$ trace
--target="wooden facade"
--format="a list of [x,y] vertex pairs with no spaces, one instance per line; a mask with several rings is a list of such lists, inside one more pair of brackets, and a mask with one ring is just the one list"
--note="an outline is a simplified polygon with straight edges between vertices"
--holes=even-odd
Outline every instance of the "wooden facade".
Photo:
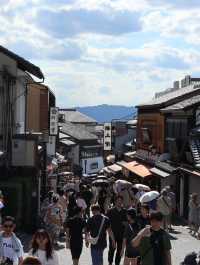
[[[156,151],[156,152],[160,154],[164,152],[165,140],[165,120],[164,115],[158,112],[146,113],[140,113],[139,111],[138,115],[137,136],[137,149],[149,150],[149,146],[153,145],[155,147]],[[149,135],[149,141],[145,141],[144,136],[144,129]]]
[[26,124],[26,130],[32,132],[40,132],[47,131],[49,126],[48,122],[49,118],[49,91],[48,87],[41,84],[35,84],[37,83],[28,85],[27,100]]

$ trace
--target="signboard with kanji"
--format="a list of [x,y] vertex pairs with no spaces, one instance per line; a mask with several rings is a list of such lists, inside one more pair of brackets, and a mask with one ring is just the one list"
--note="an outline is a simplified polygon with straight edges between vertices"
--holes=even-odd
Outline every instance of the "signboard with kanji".
[[58,121],[59,109],[56,107],[51,107],[50,110],[50,121],[49,132],[50,136],[56,136],[58,133]]

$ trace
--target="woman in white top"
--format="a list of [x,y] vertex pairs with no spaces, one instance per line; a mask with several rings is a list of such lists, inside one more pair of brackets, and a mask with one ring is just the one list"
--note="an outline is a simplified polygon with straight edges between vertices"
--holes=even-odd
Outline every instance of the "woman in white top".
[[29,253],[29,255],[36,257],[41,261],[42,265],[59,265],[58,257],[56,252],[53,249],[49,234],[46,231],[42,229],[40,230],[38,230],[34,235],[31,244],[31,249]]

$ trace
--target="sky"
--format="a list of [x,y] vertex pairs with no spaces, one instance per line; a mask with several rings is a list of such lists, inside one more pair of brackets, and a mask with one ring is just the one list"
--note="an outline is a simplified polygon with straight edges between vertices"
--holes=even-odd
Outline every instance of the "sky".
[[173,86],[174,80],[180,80],[186,75],[200,77],[200,0],[0,0],[0,44],[16,53],[40,67],[45,76],[45,83],[55,92],[58,107],[87,106],[101,104],[128,105],[133,106],[151,99],[155,93]]

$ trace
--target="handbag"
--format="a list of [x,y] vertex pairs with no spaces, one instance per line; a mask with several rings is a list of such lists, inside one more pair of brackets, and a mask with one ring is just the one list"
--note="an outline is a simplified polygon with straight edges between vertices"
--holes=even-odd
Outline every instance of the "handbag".
[[99,239],[99,237],[101,233],[105,220],[105,216],[101,216],[103,217],[102,220],[98,234],[96,237],[92,237],[90,236],[89,240],[88,240],[90,244],[95,245],[96,245]]

